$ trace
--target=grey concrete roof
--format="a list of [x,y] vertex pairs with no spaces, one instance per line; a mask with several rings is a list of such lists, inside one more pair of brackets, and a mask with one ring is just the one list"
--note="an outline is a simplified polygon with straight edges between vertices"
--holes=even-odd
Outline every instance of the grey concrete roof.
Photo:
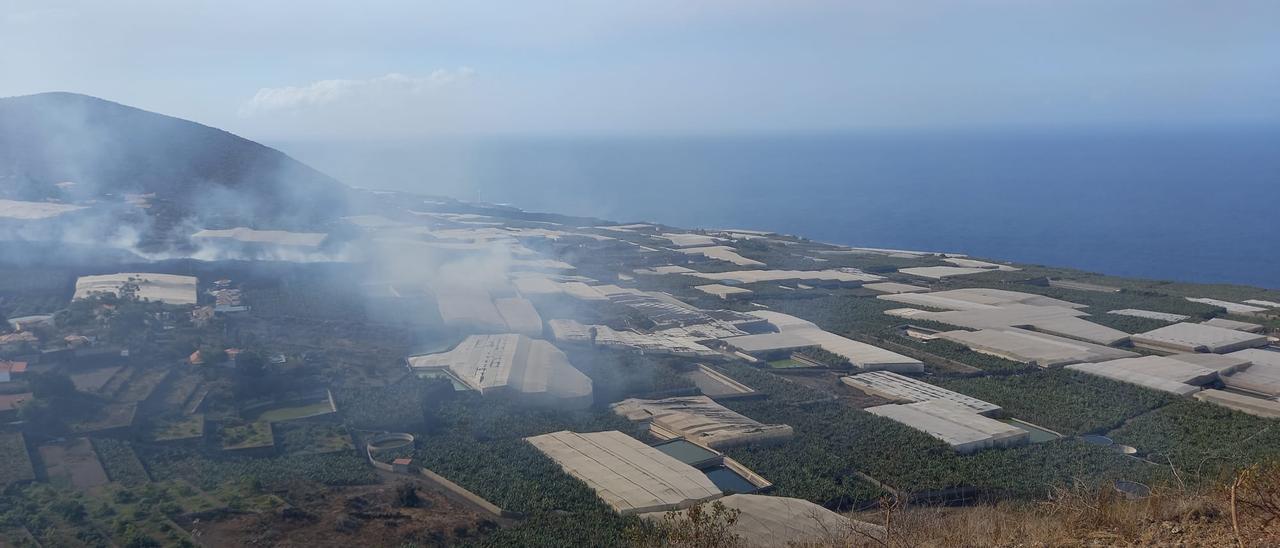
[[1009,265],[994,263],[972,259],[957,257],[947,257],[942,259],[943,261],[959,267],[984,269],[1006,271],[1017,271],[1021,269]]
[[[781,442],[792,437],[792,427],[785,425],[766,425],[726,408],[705,396],[684,396],[652,400],[631,398],[612,404],[611,408],[615,413],[633,421],[649,421],[659,429],[714,449],[721,449],[740,445]],[[659,439],[668,437],[658,434]]]
[[519,393],[529,402],[568,408],[588,407],[592,402],[592,381],[571,365],[563,352],[547,342],[515,334],[497,335],[471,335],[449,352],[409,357],[407,361],[411,369],[448,369],[455,378],[470,388],[484,394],[511,391]]
[[768,333],[748,335],[726,338],[724,342],[735,348],[744,352],[751,353],[791,349],[816,346],[814,342],[801,334],[785,332]]
[[748,352],[811,346],[818,346],[829,352],[845,357],[856,367],[865,371],[884,370],[903,372],[918,372],[923,370],[923,363],[918,360],[868,344],[846,338],[820,329],[817,325],[797,317],[771,311],[752,311],[751,315],[763,318],[779,329],[779,333],[726,338],[725,343]]
[[676,247],[684,247],[707,246],[714,245],[720,241],[716,238],[706,235],[690,233],[663,233],[660,237],[668,240]]
[[441,287],[436,290],[435,294],[438,311],[444,323],[448,326],[462,328],[472,332],[501,333],[507,331],[507,323],[496,308],[488,291],[474,287]]
[[244,243],[270,244],[295,247],[318,247],[327,237],[327,233],[306,233],[275,230],[256,230],[243,227],[221,230],[201,230],[192,235],[191,239],[216,239],[233,240]]
[[616,231],[624,231],[629,232],[639,230],[647,230],[656,228],[656,225],[641,223],[636,223],[634,224],[621,225],[601,226],[593,227],[593,228]]
[[896,294],[878,295],[877,299],[942,310],[959,311],[985,309],[995,309],[993,305],[985,304],[951,298],[933,293],[906,293],[902,294]]
[[593,344],[599,347],[619,350],[638,351],[647,353],[706,358],[717,358],[721,356],[718,352],[700,344],[696,338],[686,335],[675,335],[664,333],[643,333],[627,330],[615,330],[605,325],[585,325],[573,320],[555,319],[548,322],[555,340],[559,342],[582,344]]
[[564,294],[581,300],[590,301],[601,301],[609,299],[596,288],[580,281],[560,282],[559,287]]
[[1280,308],[1280,302],[1271,301],[1267,300],[1255,299],[1249,299],[1242,301],[1245,304],[1256,306],[1271,308]]
[[969,268],[953,266],[930,266],[928,267],[913,267],[900,269],[899,272],[915,276],[933,279],[939,279],[957,276],[990,272],[990,269],[978,268]]
[[679,265],[663,265],[650,268],[633,269],[633,272],[639,274],[684,274],[697,272],[695,270]]
[[884,280],[882,276],[862,272],[855,269],[827,270],[748,270],[712,273],[692,272],[688,275],[719,282],[728,281],[743,283],[798,281],[851,283],[874,282]]
[[86,209],[86,207],[77,205],[43,202],[20,201],[0,199],[0,218],[23,220],[35,220],[51,218],[76,210]]
[[1221,307],[1234,314],[1240,314],[1249,315],[1267,311],[1265,307],[1254,306],[1209,298],[1187,298],[1189,301]]
[[1048,283],[1050,287],[1062,288],[1081,291],[1085,291],[1109,293],[1116,293],[1121,291],[1121,288],[1090,283],[1074,280],[1054,279],[1050,279]]
[[[744,494],[735,494],[717,500],[724,506],[739,512],[736,522],[728,528],[729,532],[738,536],[745,545],[754,548],[770,548],[784,546],[860,546],[872,539],[882,539],[885,533],[882,526],[850,519],[809,501],[793,498]],[[645,519],[662,519],[665,514],[646,514]]]
[[1029,431],[977,414],[967,408],[951,403],[936,400],[909,404],[894,404],[872,407],[865,410],[871,413],[891,419],[940,439],[960,453],[970,453],[983,449],[995,447],[1007,447],[1025,444],[1029,441]]
[[895,295],[880,295],[879,299],[945,310],[960,311],[999,308],[1014,305],[1026,305],[1040,307],[1057,307],[1069,309],[1084,308],[1083,305],[1035,294],[987,288],[967,288],[953,290]]
[[712,398],[741,396],[757,393],[754,389],[723,374],[703,364],[699,364],[698,368],[685,374],[686,377],[693,381],[702,393]]
[[358,228],[370,229],[389,228],[404,226],[408,223],[396,221],[381,215],[356,215],[354,216],[347,216],[341,217],[341,220]]
[[1193,393],[1202,386],[1216,381],[1220,375],[1228,374],[1247,364],[1248,360],[1209,354],[1177,354],[1168,356],[1146,356],[1108,361],[1095,364],[1078,364],[1067,367],[1070,369],[1181,395]]
[[77,279],[73,299],[83,299],[95,293],[107,293],[118,295],[125,284],[132,284],[136,286],[135,296],[140,299],[178,305],[188,305],[197,303],[197,277],[150,273],[120,273],[116,274],[84,276]]
[[1250,365],[1251,361],[1242,357],[1208,353],[1181,353],[1164,356],[1162,358],[1174,360],[1189,364],[1214,370],[1221,374],[1231,374]]
[[930,294],[971,302],[999,306],[1015,304],[1023,304],[1032,306],[1074,308],[1085,308],[1086,305],[1079,304],[1032,293],[1021,292],[988,288],[963,288],[951,290],[934,292]]
[[1029,327],[1041,332],[1107,345],[1114,345],[1128,340],[1129,334],[1079,318],[1086,314],[1076,309],[1057,306],[1034,306],[1015,303],[1002,305],[997,308],[920,313],[912,316],[951,325],[973,329],[1012,327],[1024,328]]
[[1094,364],[1081,363],[1066,366],[1066,369],[1073,370],[1118,381],[1179,395],[1188,395],[1200,390],[1200,387],[1187,384],[1140,371],[1121,368],[1110,368],[1101,364]]
[[1185,323],[1178,323],[1144,333],[1133,335],[1131,338],[1134,344],[1168,351],[1189,352],[1205,352],[1226,353],[1244,349],[1265,346],[1268,342],[1266,336],[1247,333],[1203,324]]
[[928,292],[929,288],[915,285],[892,282],[880,282],[865,284],[862,287],[883,293],[897,294],[906,293],[915,293]]
[[1213,318],[1201,323],[1207,325],[1251,333],[1260,333],[1265,329],[1263,325],[1254,323],[1232,320],[1221,318]]
[[540,339],[543,329],[542,319],[529,300],[518,297],[494,298],[494,305],[505,322],[507,332],[525,335]]
[[512,278],[512,283],[523,296],[534,296],[557,295],[561,294],[562,290],[559,284],[549,278],[540,276],[524,276]]
[[628,307],[644,316],[660,328],[681,325],[710,323],[713,319],[704,312],[681,301],[668,294],[660,292],[649,292],[630,289],[622,289],[618,291],[605,293],[607,299],[614,303]]
[[701,255],[708,258],[732,263],[741,266],[765,266],[765,263],[747,258],[737,253],[736,249],[728,246],[707,246],[703,247],[695,247],[679,249],[680,252],[687,254],[694,254]]
[[744,288],[724,285],[722,284],[708,284],[696,286],[693,288],[705,293],[722,298],[729,298],[739,296],[744,296],[752,294],[752,291]]
[[1138,356],[1134,353],[1107,346],[1014,328],[991,328],[977,331],[950,331],[937,334],[941,338],[962,344],[973,350],[998,356],[1015,361],[1046,367]]
[[900,403],[912,403],[937,400],[949,401],[967,408],[976,413],[989,416],[1001,412],[1000,406],[902,375],[887,371],[876,371],[842,377],[842,383],[866,393]]
[[722,493],[708,477],[695,468],[620,432],[614,431],[583,433],[561,431],[527,438],[528,442],[559,464],[565,472],[583,481],[607,504],[623,515],[681,509],[720,497]]
[[1165,356],[1143,356],[1143,357],[1109,361],[1095,364],[1099,367],[1104,367],[1115,370],[1128,370],[1147,374],[1185,384],[1200,386],[1215,381],[1219,372],[1215,369],[1201,366],[1186,361],[1173,359]]
[[1248,349],[1226,354],[1226,356],[1250,361],[1251,365],[1241,369],[1230,375],[1222,377],[1223,383],[1228,387],[1265,395],[1272,398],[1280,397],[1280,352],[1261,349]]
[[1177,322],[1189,319],[1189,316],[1178,314],[1167,313],[1136,309],[1120,309],[1107,312],[1111,314],[1159,320],[1169,322]]
[[1218,405],[1246,413],[1265,418],[1280,419],[1280,402],[1273,399],[1264,399],[1216,389],[1208,389],[1195,394],[1195,398],[1201,401]]

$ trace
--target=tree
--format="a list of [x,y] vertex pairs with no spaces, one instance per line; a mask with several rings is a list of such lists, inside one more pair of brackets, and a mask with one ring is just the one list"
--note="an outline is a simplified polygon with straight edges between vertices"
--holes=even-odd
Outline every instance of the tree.
[[438,433],[446,427],[446,422],[442,414],[442,407],[453,399],[457,393],[453,386],[452,381],[442,378],[426,381],[422,389],[423,415],[423,430],[428,433]]
[[732,527],[737,521],[740,515],[740,510],[728,508],[719,500],[707,505],[698,505],[683,511],[668,511],[658,523],[643,523],[629,527],[625,533],[628,540],[633,544],[641,547],[724,548],[744,546],[744,541],[740,536],[732,532]]
[[407,508],[417,508],[424,503],[413,484],[406,482],[397,486],[395,494],[395,499],[397,506]]
[[143,306],[132,303],[122,303],[108,320],[107,338],[116,342],[126,342],[137,336],[145,334],[147,329],[147,312]]
[[244,350],[236,357],[236,367],[239,372],[247,376],[254,377],[262,377],[266,372],[265,361],[262,357],[260,352],[253,350]]
[[220,364],[226,361],[227,357],[226,351],[220,346],[201,345],[199,349],[200,355],[205,364],[212,365]]
[[48,372],[44,373],[33,373],[29,375],[28,382],[34,397],[38,399],[47,399],[61,397],[70,397],[75,396],[77,392],[73,383],[68,376],[56,373]]

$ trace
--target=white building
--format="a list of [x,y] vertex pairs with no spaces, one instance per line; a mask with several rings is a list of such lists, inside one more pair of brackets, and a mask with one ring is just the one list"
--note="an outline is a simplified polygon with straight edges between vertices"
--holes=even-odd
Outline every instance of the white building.
[[621,514],[626,515],[683,509],[720,497],[723,493],[703,472],[633,438],[618,431],[583,433],[560,431],[526,438],[529,443],[556,462],[568,474],[584,482],[607,504]]
[[526,403],[564,408],[583,408],[592,405],[592,381],[571,365],[564,353],[548,342],[514,334],[497,335],[471,335],[449,352],[409,357],[407,361],[410,369],[417,371],[446,371],[456,380],[483,395],[508,394]]
[[74,299],[84,299],[94,294],[107,293],[119,296],[125,291],[140,300],[152,301],[176,305],[191,305],[197,303],[197,277],[149,273],[119,273],[119,274],[84,276],[77,279]]

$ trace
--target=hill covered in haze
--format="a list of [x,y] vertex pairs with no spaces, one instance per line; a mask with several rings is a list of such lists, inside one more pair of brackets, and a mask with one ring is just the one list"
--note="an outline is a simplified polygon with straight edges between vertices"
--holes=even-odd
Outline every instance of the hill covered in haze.
[[117,198],[125,194],[155,194],[154,201],[169,205],[169,211],[179,216],[231,219],[235,222],[267,226],[300,226],[332,218],[345,212],[348,188],[334,179],[274,149],[218,129],[84,95],[56,92],[0,99],[0,198],[39,201],[53,199],[72,201]]

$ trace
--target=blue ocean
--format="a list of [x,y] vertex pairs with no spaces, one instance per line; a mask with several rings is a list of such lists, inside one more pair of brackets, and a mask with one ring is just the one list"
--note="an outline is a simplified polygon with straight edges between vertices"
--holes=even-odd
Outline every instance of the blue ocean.
[[1100,131],[788,136],[750,137],[436,140],[392,143],[282,143],[280,148],[354,185],[452,195],[458,198],[509,204],[530,210],[592,216],[621,221],[655,221],[685,227],[765,229],[848,245],[956,252],[982,257],[1078,268],[1117,275],[1184,281],[1239,283],[1280,289],[1280,129],[1209,129],[1193,131]]

